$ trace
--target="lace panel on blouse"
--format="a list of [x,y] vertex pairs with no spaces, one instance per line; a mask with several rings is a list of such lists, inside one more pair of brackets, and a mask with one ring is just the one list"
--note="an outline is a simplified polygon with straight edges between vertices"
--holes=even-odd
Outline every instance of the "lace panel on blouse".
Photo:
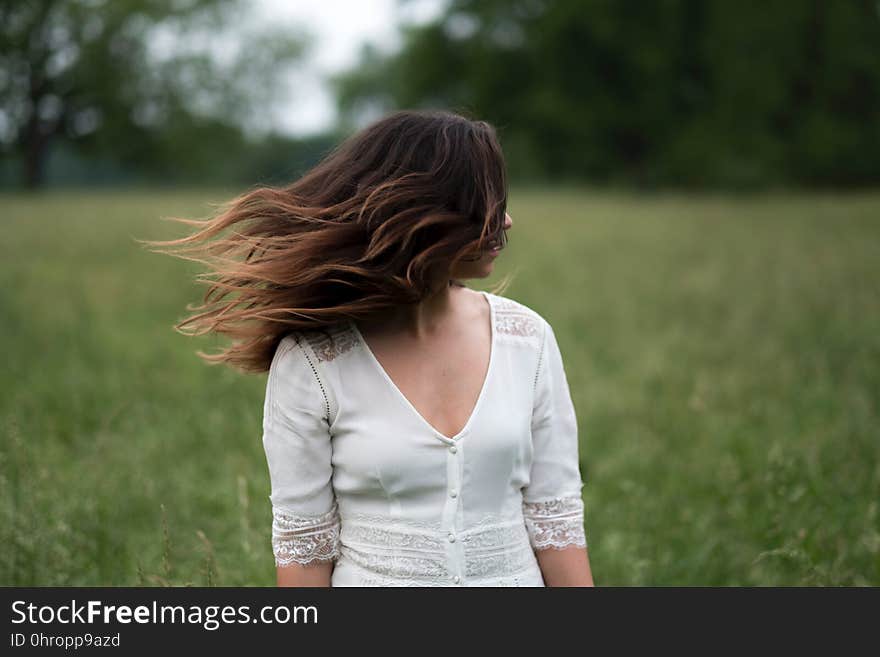
[[540,329],[539,318],[534,311],[516,301],[503,297],[496,297],[496,328],[499,333],[512,336],[527,337],[538,336]]
[[319,361],[331,361],[350,350],[357,344],[356,336],[347,323],[339,323],[316,329],[303,331],[302,335],[306,338]]
[[[359,580],[362,586],[376,587],[450,587],[455,585],[452,580],[436,579],[414,579],[396,578],[377,575],[369,571],[365,571],[355,564],[354,569],[360,571]],[[531,587],[544,586],[543,578],[539,569],[530,569],[524,571],[482,580],[469,580],[468,585],[473,586],[510,587]]]
[[336,559],[339,555],[340,522],[337,505],[335,503],[328,513],[310,516],[290,513],[278,507],[273,507],[272,544],[276,565],[283,566],[295,562],[304,565],[314,561],[324,561]]
[[583,500],[579,495],[568,497],[558,497],[550,500],[538,502],[523,502],[523,512],[532,547],[537,550],[551,548],[559,549],[572,545],[587,547],[583,519],[584,509]]
[[[346,513],[340,536],[340,556],[362,572],[362,578],[375,584],[398,586],[425,586],[440,582],[451,582],[453,575],[448,568],[448,556],[449,534],[436,523],[396,520],[357,513]],[[520,579],[528,580],[527,574],[535,572],[536,563],[523,519],[503,520],[496,514],[489,514],[467,529],[457,533],[456,540],[461,542],[463,557],[463,575],[470,581],[483,579],[504,580],[511,586],[521,586]]]

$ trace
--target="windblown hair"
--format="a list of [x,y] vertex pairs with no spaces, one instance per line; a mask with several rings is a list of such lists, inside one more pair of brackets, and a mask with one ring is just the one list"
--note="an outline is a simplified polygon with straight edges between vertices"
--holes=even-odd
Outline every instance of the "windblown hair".
[[[174,325],[176,331],[191,336],[214,332],[231,336],[233,345],[217,354],[196,353],[211,364],[225,363],[250,374],[268,371],[279,341],[292,330],[324,327],[344,319],[359,320],[396,305],[416,303],[448,283],[458,262],[479,259],[493,243],[503,247],[506,241],[504,225],[507,202],[507,170],[495,129],[488,123],[443,110],[401,110],[388,115],[343,141],[298,180],[281,187],[260,185],[219,206],[220,212],[208,220],[164,218],[199,227],[192,235],[169,241],[137,240],[161,252],[208,265],[213,270],[196,276],[197,282],[210,284],[201,306],[186,305],[195,314]],[[232,234],[208,241],[229,227]]]

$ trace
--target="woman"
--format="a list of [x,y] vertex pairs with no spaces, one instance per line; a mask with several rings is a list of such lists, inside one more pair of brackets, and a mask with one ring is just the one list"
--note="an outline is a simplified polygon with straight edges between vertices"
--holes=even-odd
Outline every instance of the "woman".
[[[223,258],[213,263],[217,277],[196,314],[175,327],[191,324],[238,338],[221,354],[200,356],[251,372],[267,372],[262,439],[271,480],[272,538],[278,586],[593,586],[585,538],[576,418],[557,341],[549,323],[533,309],[497,293],[473,291],[459,281],[489,276],[511,229],[504,158],[493,127],[448,111],[396,111],[349,138],[300,179],[281,189],[260,187],[233,200],[220,215],[205,222],[182,221],[202,227],[194,235],[164,244]],[[231,226],[233,234],[207,245],[204,241]]]

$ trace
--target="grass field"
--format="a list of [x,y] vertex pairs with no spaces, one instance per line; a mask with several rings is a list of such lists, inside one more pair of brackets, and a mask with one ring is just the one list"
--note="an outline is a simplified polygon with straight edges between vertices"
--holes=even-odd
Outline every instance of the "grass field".
[[[517,272],[505,293],[542,313],[556,328],[579,418],[587,536],[596,585],[880,585],[880,195],[635,196],[564,189],[512,189],[509,210],[514,221],[510,243],[491,280],[468,282],[486,290],[506,272]],[[0,585],[273,585],[268,474],[260,440],[264,378],[202,363],[195,350],[215,351],[220,339],[183,337],[171,328],[206,289],[192,281],[200,266],[144,250],[132,238],[163,239],[182,235],[187,228],[157,218],[172,215],[202,218],[231,191],[55,192],[40,196],[0,195],[3,234],[0,263],[3,367],[0,383],[0,542]]]

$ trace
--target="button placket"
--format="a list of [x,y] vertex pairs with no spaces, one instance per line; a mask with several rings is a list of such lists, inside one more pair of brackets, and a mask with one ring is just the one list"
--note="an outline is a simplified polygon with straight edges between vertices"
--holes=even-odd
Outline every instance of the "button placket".
[[459,444],[449,443],[447,447],[447,497],[443,515],[443,527],[446,531],[446,547],[448,570],[451,576],[451,580],[454,585],[462,585],[464,569],[464,558],[463,545],[458,536],[459,530],[456,520],[460,517],[459,496],[462,469],[461,460],[462,450]]

